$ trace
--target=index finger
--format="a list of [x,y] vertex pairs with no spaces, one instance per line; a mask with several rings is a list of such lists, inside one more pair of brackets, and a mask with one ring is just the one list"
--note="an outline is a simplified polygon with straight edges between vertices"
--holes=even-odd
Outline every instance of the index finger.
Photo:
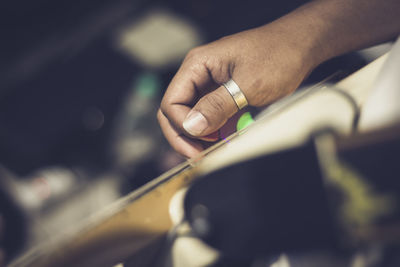
[[213,90],[218,87],[217,83],[212,78],[206,64],[207,60],[207,56],[194,56],[189,53],[169,85],[161,103],[161,107],[162,111],[171,123],[175,127],[182,133],[186,133],[182,125],[187,115],[191,109],[196,103],[199,98],[207,92]]

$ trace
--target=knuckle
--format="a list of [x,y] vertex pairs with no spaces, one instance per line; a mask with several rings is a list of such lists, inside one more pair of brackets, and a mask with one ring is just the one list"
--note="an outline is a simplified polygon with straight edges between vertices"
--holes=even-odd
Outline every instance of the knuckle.
[[157,113],[157,117],[160,122],[160,119],[164,119],[165,118],[169,120],[171,119],[171,109],[173,108],[171,104],[170,103],[166,101],[162,101],[160,105],[160,107]]
[[186,58],[190,59],[195,58],[201,55],[202,47],[201,46],[193,48],[187,53]]
[[196,76],[200,76],[205,70],[205,69],[204,65],[200,62],[193,62],[188,68],[191,74]]
[[163,117],[163,114],[161,108],[159,108],[157,112],[157,117],[158,121],[161,121]]
[[202,48],[198,47],[191,50],[190,50],[186,57],[182,66],[189,74],[189,75],[195,79],[197,79],[204,76],[205,75],[203,74],[208,72],[206,66],[207,59],[207,55],[204,54]]
[[169,102],[164,99],[163,99],[160,104],[160,108],[159,109],[160,115],[164,114],[164,115],[166,114],[168,110],[170,105]]
[[197,47],[190,50],[187,54],[184,61],[185,65],[188,64],[188,65],[194,67],[192,68],[196,68],[203,65],[207,62],[208,58],[206,51],[203,46],[199,46],[201,47]]

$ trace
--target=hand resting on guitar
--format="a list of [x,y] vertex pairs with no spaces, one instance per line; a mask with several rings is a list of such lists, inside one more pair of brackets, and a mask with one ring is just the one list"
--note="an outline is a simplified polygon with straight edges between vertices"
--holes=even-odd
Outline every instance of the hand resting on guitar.
[[[262,107],[280,98],[293,92],[313,69],[324,61],[344,53],[372,45],[392,38],[400,33],[400,2],[396,0],[381,1],[377,0],[319,0],[310,2],[269,24],[232,35],[194,49],[189,52],[175,76],[170,83],[164,96],[158,114],[158,119],[164,135],[175,150],[187,157],[194,157],[204,149],[204,141],[215,141],[219,139],[218,131],[241,107],[237,97],[245,96],[248,106]],[[241,90],[242,96],[236,96],[223,85],[232,79]]]

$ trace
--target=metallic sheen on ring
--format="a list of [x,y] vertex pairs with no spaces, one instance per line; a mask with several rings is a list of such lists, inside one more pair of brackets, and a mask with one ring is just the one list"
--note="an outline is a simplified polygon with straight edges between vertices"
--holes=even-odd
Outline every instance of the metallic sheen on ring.
[[247,106],[248,104],[248,102],[245,96],[238,85],[231,79],[228,82],[224,83],[223,84],[223,85],[228,91],[232,97],[236,104],[239,110],[240,110]]

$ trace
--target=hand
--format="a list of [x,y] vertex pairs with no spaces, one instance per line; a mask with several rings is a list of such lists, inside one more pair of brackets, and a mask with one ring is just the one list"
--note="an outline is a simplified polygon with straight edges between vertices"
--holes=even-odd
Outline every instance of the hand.
[[239,86],[248,100],[249,105],[256,107],[261,107],[294,91],[309,72],[313,66],[306,49],[302,49],[302,45],[295,42],[295,35],[285,34],[285,29],[277,22],[272,24],[223,38],[214,42],[194,49],[188,53],[180,68],[168,87],[161,104],[158,114],[158,120],[166,138],[176,151],[188,157],[193,157],[204,149],[201,140],[214,141],[218,138],[217,130],[221,128],[238,110],[233,98],[222,84],[230,79],[234,80]]
[[314,67],[326,60],[346,52],[376,44],[394,37],[400,33],[400,2],[396,0],[387,0],[383,2],[379,0],[315,0],[306,4],[273,22],[265,26],[230,36],[193,50],[188,54],[169,86],[163,99],[158,114],[159,123],[167,139],[176,150],[187,157],[193,157],[204,148],[199,140],[215,141],[218,137],[216,131],[223,126],[238,110],[232,98],[221,84],[232,79],[239,85],[251,106],[261,107],[293,91]]

